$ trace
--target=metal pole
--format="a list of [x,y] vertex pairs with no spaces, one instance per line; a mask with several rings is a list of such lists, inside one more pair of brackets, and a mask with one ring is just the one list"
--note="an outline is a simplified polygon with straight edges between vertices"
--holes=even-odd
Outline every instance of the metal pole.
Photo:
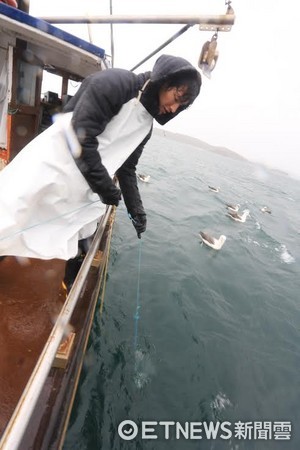
[[[113,23],[110,24],[111,40],[111,62],[113,68],[114,66],[114,44],[113,27]],[[110,0],[110,15],[112,18],[113,11],[112,0]]]
[[[215,25],[216,26],[224,27],[233,25],[235,17],[234,14],[226,14],[224,15],[204,15],[200,16],[194,15],[168,15],[164,16],[154,15],[142,16],[120,15],[113,15],[115,16],[108,15],[88,17],[84,16],[70,16],[66,17],[42,16],[39,18],[52,23],[76,24],[83,23],[81,24],[90,23],[107,23],[132,24],[136,23],[157,24],[179,24],[179,23],[192,25],[199,24]],[[227,31],[221,29],[220,27],[220,31]]]
[[149,59],[153,56],[170,43],[186,31],[193,25],[188,24],[171,37],[155,50],[146,57],[140,62],[131,69],[129,70],[133,71]]

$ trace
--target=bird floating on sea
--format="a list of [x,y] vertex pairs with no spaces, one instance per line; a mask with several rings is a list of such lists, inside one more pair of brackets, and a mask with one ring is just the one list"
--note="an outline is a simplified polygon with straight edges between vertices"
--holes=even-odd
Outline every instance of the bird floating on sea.
[[232,205],[234,204],[226,204],[226,208],[231,211],[234,212],[238,212],[240,205],[241,204]]
[[264,212],[271,214],[271,209],[269,207],[265,206],[261,208],[261,211]]
[[220,187],[218,187],[208,186],[209,189],[214,192],[219,192],[220,191]]
[[148,183],[150,179],[150,175],[137,174],[138,178],[142,181],[146,183]]
[[217,239],[211,236],[204,232],[200,231],[199,234],[201,238],[203,243],[204,243],[208,246],[216,250],[220,250],[226,240],[226,236],[224,235],[222,235]]
[[244,223],[249,215],[250,213],[251,212],[247,209],[245,209],[241,215],[236,212],[230,211],[228,211],[228,216],[232,219],[236,221]]

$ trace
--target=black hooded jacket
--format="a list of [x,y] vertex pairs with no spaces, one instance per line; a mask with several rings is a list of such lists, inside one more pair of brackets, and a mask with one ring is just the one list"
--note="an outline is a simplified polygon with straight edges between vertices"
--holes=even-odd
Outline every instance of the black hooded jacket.
[[[197,71],[186,59],[163,54],[156,62],[152,71],[138,74],[122,69],[108,69],[91,75],[83,81],[78,91],[65,107],[64,112],[73,111],[72,123],[82,148],[82,153],[76,163],[93,191],[104,197],[117,190],[103,163],[97,150],[98,146],[97,136],[101,134],[112,118],[117,115],[123,105],[133,98],[137,97],[139,92],[143,87],[146,81],[151,79],[141,97],[141,102],[150,114],[162,125],[166,123],[177,115],[185,107],[179,107],[176,112],[159,115],[159,89],[169,75],[184,71]],[[145,145],[152,133],[152,129],[116,173],[127,209],[133,217],[137,214],[145,213],[138,188],[136,174],[136,167]]]

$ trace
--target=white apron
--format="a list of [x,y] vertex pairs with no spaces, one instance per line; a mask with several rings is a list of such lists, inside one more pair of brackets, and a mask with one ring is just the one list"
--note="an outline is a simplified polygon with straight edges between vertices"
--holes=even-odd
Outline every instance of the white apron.
[[[66,139],[65,126],[70,126],[72,113],[67,113],[25,147],[0,173],[0,255],[10,255],[48,259],[57,258],[66,260],[75,256],[78,249],[78,240],[92,235],[96,229],[98,219],[105,211],[106,207],[92,190],[78,168],[67,144]],[[103,163],[111,177],[142,141],[151,129],[153,118],[137,99],[132,99],[122,107],[120,111],[109,123],[102,134],[98,136],[98,149]]]

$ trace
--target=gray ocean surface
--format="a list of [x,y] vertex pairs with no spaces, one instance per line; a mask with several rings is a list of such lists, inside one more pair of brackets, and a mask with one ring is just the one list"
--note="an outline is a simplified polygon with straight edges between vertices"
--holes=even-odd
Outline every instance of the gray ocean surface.
[[[111,247],[103,313],[97,309],[79,387],[63,450],[181,449],[226,450],[296,450],[300,448],[300,214],[300,182],[278,171],[268,170],[249,162],[220,155],[155,134],[146,146],[137,171],[151,176],[149,183],[138,182],[148,220],[147,232],[138,240],[123,203],[118,207]],[[152,435],[157,435],[157,439],[142,439],[141,426],[144,421],[173,421],[185,426],[186,422],[229,422],[231,433],[218,429],[218,439],[207,438],[202,425],[192,439],[176,434],[174,425],[169,425],[169,439],[165,434],[166,426],[152,425]],[[198,234],[201,229],[217,237],[224,233],[227,238],[222,250],[216,251],[200,243]],[[240,210],[249,209],[250,214],[245,223],[235,222],[226,215],[225,203],[240,203]],[[122,439],[118,433],[118,425],[124,420],[133,420],[138,428],[137,436],[131,440]],[[234,433],[237,422],[249,423],[246,438],[238,438]],[[259,209],[268,205],[273,214],[264,213]],[[217,194],[209,190],[208,185],[221,188]]]

